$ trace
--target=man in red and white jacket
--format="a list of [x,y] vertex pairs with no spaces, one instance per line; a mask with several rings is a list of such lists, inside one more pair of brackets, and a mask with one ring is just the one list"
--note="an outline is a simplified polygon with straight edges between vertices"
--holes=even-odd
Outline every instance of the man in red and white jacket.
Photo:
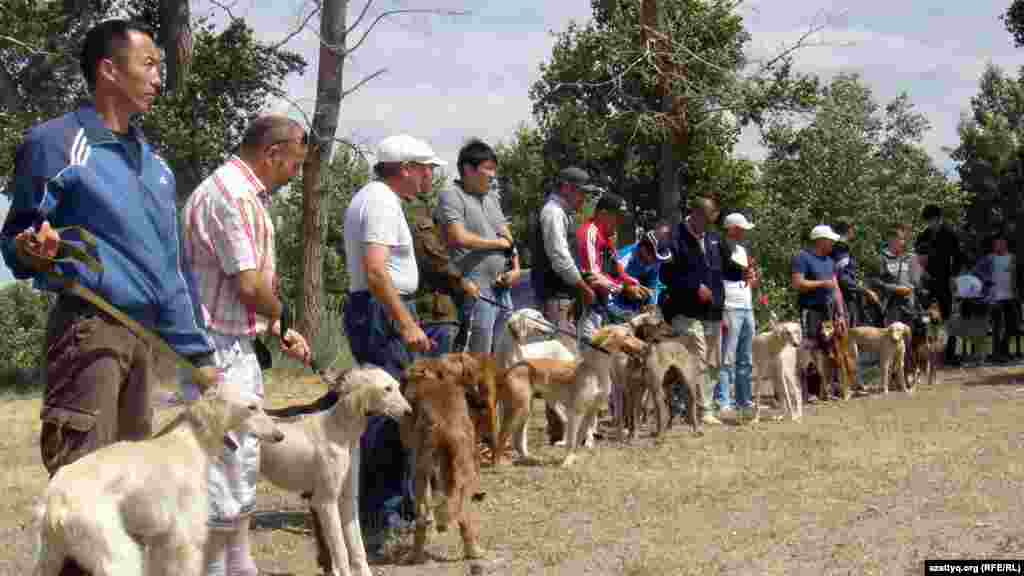
[[577,245],[581,272],[585,280],[596,294],[594,304],[584,311],[577,324],[580,338],[588,338],[609,319],[607,306],[613,296],[625,291],[628,297],[643,297],[639,292],[643,290],[638,281],[627,274],[618,259],[613,239],[627,209],[625,202],[621,197],[611,193],[604,193],[598,201],[592,218],[588,219],[577,231]]

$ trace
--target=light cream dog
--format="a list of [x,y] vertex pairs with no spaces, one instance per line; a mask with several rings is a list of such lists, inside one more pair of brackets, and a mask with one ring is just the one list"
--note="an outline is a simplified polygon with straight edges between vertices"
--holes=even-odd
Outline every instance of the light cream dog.
[[282,440],[283,433],[258,404],[242,403],[229,385],[224,384],[189,405],[154,438],[136,442],[123,441],[101,448],[60,469],[51,479],[37,513],[40,531],[36,576],[56,576],[67,557],[95,576],[130,576],[151,575],[201,576],[208,529],[207,470],[211,459],[223,452],[229,430],[247,432],[264,442],[264,448]]
[[902,390],[909,393],[913,391],[908,387],[904,368],[905,364],[906,344],[910,334],[910,327],[900,322],[895,322],[884,328],[868,326],[860,326],[849,329],[850,339],[856,349],[853,356],[858,357],[860,349],[878,353],[880,358],[881,380],[881,385],[883,393],[887,394],[889,390],[889,383],[894,371]]
[[[756,335],[753,339],[753,354],[754,382],[767,376],[772,382],[776,398],[780,399],[786,416],[795,421],[802,419],[802,393],[800,388],[797,361],[802,338],[800,324],[795,322],[774,323],[770,331]],[[760,402],[755,402],[757,417],[759,418]]]
[[580,363],[546,359],[525,360],[514,365],[500,376],[506,381],[499,388],[499,399],[502,404],[502,419],[498,445],[500,451],[514,431],[517,451],[527,457],[527,427],[533,393],[540,393],[548,402],[559,401],[566,407],[568,426],[566,440],[567,454],[562,464],[569,467],[575,460],[575,453],[580,441],[580,435],[593,427],[600,409],[607,406],[612,386],[612,370],[615,352],[623,351],[632,354],[644,354],[647,345],[635,337],[628,326],[605,326],[595,333],[592,342],[604,350],[598,350],[588,346],[583,347]]
[[355,482],[353,475],[358,473],[358,462],[353,460],[353,454],[366,427],[368,412],[382,413],[396,420],[412,412],[411,406],[401,394],[399,382],[381,368],[366,366],[324,377],[338,394],[337,403],[329,410],[290,422],[282,422],[278,424],[285,434],[285,441],[272,445],[263,445],[261,453],[261,474],[274,485],[292,492],[311,494],[311,506],[330,555],[330,565],[323,568],[333,576],[346,575],[372,576],[357,520]]

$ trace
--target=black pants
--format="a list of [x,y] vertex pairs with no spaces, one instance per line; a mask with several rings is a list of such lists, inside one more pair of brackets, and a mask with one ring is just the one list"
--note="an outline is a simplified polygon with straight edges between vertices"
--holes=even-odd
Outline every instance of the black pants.
[[998,356],[1009,356],[1009,341],[1011,337],[1017,334],[1020,321],[1020,309],[1016,300],[1004,300],[992,303],[990,311],[993,329],[993,352]]

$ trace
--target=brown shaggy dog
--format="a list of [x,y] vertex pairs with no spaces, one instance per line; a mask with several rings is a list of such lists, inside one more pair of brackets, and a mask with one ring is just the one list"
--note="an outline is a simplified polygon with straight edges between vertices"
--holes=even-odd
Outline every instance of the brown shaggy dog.
[[480,406],[485,402],[479,395],[478,378],[466,368],[472,366],[472,358],[459,354],[419,360],[407,369],[405,395],[413,408],[412,414],[402,419],[400,429],[403,444],[413,452],[415,465],[416,523],[414,546],[411,561],[420,564],[427,559],[425,549],[428,538],[428,530],[434,518],[433,494],[435,490],[444,499],[437,507],[437,530],[444,533],[451,521],[458,524],[463,542],[465,559],[480,558],[483,554],[477,543],[477,528],[468,508],[467,498],[474,493],[479,481],[479,473],[476,428],[471,418],[468,398]]

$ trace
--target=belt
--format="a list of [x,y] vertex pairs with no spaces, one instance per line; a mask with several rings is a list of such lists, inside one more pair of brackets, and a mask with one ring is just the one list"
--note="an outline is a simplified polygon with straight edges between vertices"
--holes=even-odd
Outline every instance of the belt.
[[[350,292],[350,296],[357,296],[371,298],[375,297],[367,290],[361,290],[359,291]],[[400,292],[399,296],[400,300],[404,302],[411,302],[416,300],[416,294],[401,294]]]

